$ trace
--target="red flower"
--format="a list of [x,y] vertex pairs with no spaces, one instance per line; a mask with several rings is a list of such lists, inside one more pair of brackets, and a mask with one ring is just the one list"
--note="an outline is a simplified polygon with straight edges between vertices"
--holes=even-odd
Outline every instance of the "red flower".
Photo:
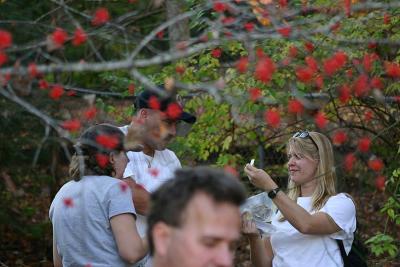
[[266,123],[270,125],[271,127],[275,128],[279,127],[280,123],[280,116],[279,112],[273,109],[269,109],[271,110],[267,110],[264,115]]
[[125,193],[129,187],[127,183],[123,181],[122,180],[119,184],[121,191]]
[[281,36],[285,37],[289,37],[291,33],[292,30],[290,26],[285,26],[287,27],[284,27],[277,29],[277,31]]
[[324,70],[325,73],[329,76],[331,76],[345,65],[347,60],[347,56],[344,52],[338,51],[340,52],[336,52],[332,57],[325,60],[323,64]]
[[281,8],[286,8],[287,6],[287,0],[279,0],[279,4]]
[[339,90],[339,99],[341,103],[345,104],[349,101],[351,97],[350,92],[350,87],[348,85],[344,84]]
[[2,30],[0,28],[0,50],[10,47],[12,44],[12,36],[8,31]]
[[246,72],[248,67],[249,61],[247,57],[241,57],[237,63],[236,64],[236,68],[240,73],[244,73]]
[[354,154],[353,153],[349,153],[345,156],[344,163],[344,169],[347,171],[351,171],[356,160],[356,158]]
[[304,111],[304,107],[302,103],[298,100],[297,99],[293,99],[289,101],[288,106],[288,112],[293,113],[302,113]]
[[109,161],[109,157],[106,155],[99,153],[98,152],[95,156],[97,162],[101,169],[102,167],[103,169],[108,165]]
[[73,199],[69,197],[67,197],[63,199],[63,201],[64,205],[68,208],[73,207],[74,203],[73,205]]
[[265,56],[264,52],[262,48],[257,48],[256,51],[256,57],[259,59],[261,59],[265,57]]
[[158,39],[162,39],[164,36],[164,31],[160,30],[162,31],[159,31],[156,35],[156,36]]
[[76,132],[80,129],[81,125],[80,121],[76,119],[71,119],[73,120],[68,120],[63,122],[61,125],[61,127],[70,132]]
[[88,109],[84,111],[84,116],[87,120],[91,120],[96,116],[97,112],[97,111],[96,107],[92,107],[88,108]]
[[385,68],[387,75],[391,76],[393,78],[400,78],[400,65],[393,62],[385,62]]
[[364,69],[366,72],[370,72],[372,67],[372,65],[377,58],[378,60],[378,56],[374,53],[372,54],[368,54],[368,53],[364,55],[363,60],[363,65]]
[[251,88],[247,91],[249,91],[250,99],[250,100],[254,102],[256,101],[262,96],[261,89],[257,88]]
[[315,77],[315,83],[316,87],[320,90],[323,88],[324,84],[324,80],[322,76],[320,75],[319,75]]
[[382,170],[384,166],[384,164],[382,160],[378,158],[373,158],[375,159],[370,159],[368,162],[368,167],[372,170],[376,172],[378,172]]
[[297,79],[304,83],[309,83],[312,79],[315,72],[309,67],[300,67],[296,69],[296,73]]
[[76,28],[73,38],[72,43],[74,46],[78,46],[86,42],[87,38],[87,36],[85,32],[82,28]]
[[129,95],[134,95],[135,89],[135,85],[132,83],[131,82],[128,86],[128,91]]
[[353,70],[351,69],[347,70],[346,71],[346,75],[348,78],[352,78],[353,76]]
[[53,43],[56,48],[62,47],[65,42],[67,41],[68,37],[67,33],[61,28],[56,28],[56,30],[52,33],[51,38],[51,39]]
[[235,22],[235,18],[231,17],[226,17],[222,18],[221,22],[224,24],[233,24]]
[[36,64],[32,62],[32,64],[31,62],[28,66],[28,71],[30,75],[30,77],[34,78],[35,77],[38,75],[38,72]]
[[308,51],[310,53],[312,53],[314,50],[314,45],[310,42],[306,42],[304,45],[304,46],[307,52]]
[[75,90],[68,90],[66,94],[68,95],[66,96],[75,96],[77,94]]
[[148,101],[148,104],[150,108],[156,110],[160,110],[161,106],[160,102],[159,101],[156,96],[151,96]]
[[347,140],[347,136],[346,132],[342,131],[338,131],[334,134],[333,139],[333,144],[338,146],[343,144]]
[[224,172],[225,172],[237,178],[239,177],[239,174],[235,167],[234,167],[230,165],[225,165],[224,168]]
[[217,1],[215,2],[214,3],[213,8],[216,12],[220,13],[224,12],[227,8],[226,4],[224,3],[222,3],[218,1]]
[[368,45],[368,49],[373,49],[377,48],[377,43],[373,42],[370,42]]
[[42,89],[48,89],[49,87],[49,86],[46,80],[42,79],[40,79],[38,85],[39,83],[39,88]]
[[112,136],[104,134],[98,134],[100,135],[96,136],[96,141],[97,143],[105,148],[109,149],[113,149],[116,148],[119,143],[119,141],[117,137],[116,136]]
[[149,171],[147,172],[149,172],[151,176],[156,177],[159,175],[159,170],[156,168],[151,168],[147,170]]
[[167,108],[167,110],[166,112],[168,117],[174,120],[178,119],[181,115],[182,113],[182,109],[180,105],[178,103],[174,102],[175,103],[170,103]]
[[311,56],[307,56],[305,59],[305,61],[307,65],[311,70],[315,72],[318,71],[318,64],[316,60]]
[[391,20],[391,18],[389,14],[387,13],[385,13],[384,15],[383,22],[384,20],[384,24],[390,24]]
[[221,56],[222,52],[223,51],[219,48],[216,48],[211,51],[211,56],[215,58],[219,58]]
[[370,147],[371,141],[369,137],[364,137],[360,139],[358,143],[358,149],[359,151],[364,153],[368,152]]
[[253,31],[255,26],[254,27],[254,23],[248,22],[244,24],[244,27],[248,32],[252,32]]
[[324,112],[319,111],[315,116],[314,121],[315,119],[315,124],[321,129],[325,128],[328,122],[328,121]]
[[0,66],[1,66],[8,61],[8,58],[6,54],[0,51]]
[[64,94],[64,90],[62,86],[58,85],[57,85],[53,86],[53,87],[49,93],[49,95],[52,99],[57,100]]
[[272,78],[272,76],[275,71],[275,65],[273,61],[268,57],[263,57],[265,58],[260,59],[256,66],[255,73],[255,78],[265,83],[268,83]]
[[344,0],[344,7],[346,15],[346,16],[350,16],[351,12],[351,7],[352,3],[351,0]]
[[354,90],[355,96],[360,97],[365,96],[370,90],[369,84],[368,81],[368,76],[364,74],[361,74],[354,83],[353,88],[354,86]]
[[370,84],[372,88],[374,88],[382,90],[384,86],[382,81],[381,79],[377,77],[373,77],[370,81]]
[[385,184],[386,178],[383,176],[382,175],[378,176],[375,180],[375,185],[378,190],[383,191],[385,190]]
[[179,75],[183,75],[185,71],[185,67],[181,65],[177,65],[175,69],[176,73],[181,74]]
[[95,13],[92,19],[92,25],[97,26],[104,24],[109,21],[110,17],[109,13],[107,8],[101,7],[103,8],[98,8],[95,12]]
[[373,114],[371,110],[367,110],[366,112],[365,110],[364,117],[365,122],[369,122],[373,117]]
[[298,50],[296,46],[293,45],[289,47],[289,56],[293,58],[297,56],[298,52]]

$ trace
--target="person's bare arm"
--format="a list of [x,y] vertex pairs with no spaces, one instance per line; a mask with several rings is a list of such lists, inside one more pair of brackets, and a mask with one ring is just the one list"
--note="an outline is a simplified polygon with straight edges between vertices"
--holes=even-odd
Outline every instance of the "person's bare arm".
[[[341,230],[340,228],[329,215],[323,212],[318,212],[314,214],[309,213],[295,202],[289,198],[286,194],[280,191],[273,200],[273,201],[285,218],[300,232],[304,234],[323,235],[332,234]],[[249,165],[246,165],[245,170],[246,174],[250,177],[250,181],[256,186],[268,192],[278,186],[276,184],[266,172]]]
[[123,179],[123,181],[127,183],[129,186],[132,192],[132,199],[134,203],[134,206],[137,212],[141,215],[146,215],[148,211],[149,201],[150,197],[150,193],[147,191],[141,186],[137,184],[134,180],[130,178]]
[[131,264],[137,262],[145,256],[147,252],[148,248],[147,242],[145,242],[140,237],[138,233],[136,228],[134,215],[127,213],[115,216],[110,219],[111,228],[116,241],[119,255],[126,261]]
[[64,266],[62,264],[62,260],[57,250],[56,244],[56,240],[55,233],[53,233],[53,261],[54,267],[60,267]]

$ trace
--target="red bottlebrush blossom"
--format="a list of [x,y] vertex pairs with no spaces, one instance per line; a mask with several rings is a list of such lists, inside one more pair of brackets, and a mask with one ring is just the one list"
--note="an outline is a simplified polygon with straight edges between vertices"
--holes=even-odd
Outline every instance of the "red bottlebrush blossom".
[[308,67],[315,72],[318,70],[318,64],[316,60],[311,56],[307,56],[305,59],[305,61]]
[[351,0],[344,0],[344,7],[346,16],[350,16],[351,12],[351,7],[352,3]]
[[364,74],[361,74],[354,83],[353,87],[354,89],[354,93],[356,97],[362,97],[369,93],[370,89],[368,81],[368,76]]
[[2,30],[0,28],[0,50],[10,47],[12,44],[12,36],[8,31]]
[[256,55],[258,59],[261,59],[265,57],[266,55],[265,56],[264,52],[262,48],[257,48],[256,51]]
[[215,11],[219,13],[220,13],[224,12],[227,8],[226,4],[224,3],[218,2],[220,1],[216,1],[216,3],[215,1],[213,7],[214,11]]
[[308,82],[312,81],[314,73],[315,73],[311,68],[307,67],[300,67],[296,69],[296,73],[297,79],[304,83],[310,83]]
[[297,47],[292,45],[291,47],[290,45],[289,52],[289,56],[293,58],[297,56],[298,55],[298,51]]
[[373,114],[371,110],[367,110],[366,112],[365,110],[364,116],[364,120],[365,122],[369,122],[373,117]]
[[53,43],[56,48],[62,47],[65,42],[67,41],[68,37],[67,33],[61,28],[56,28],[56,29],[52,34],[51,39]]
[[284,27],[277,29],[277,31],[281,36],[285,37],[289,37],[291,33],[292,30],[290,26],[285,26],[287,27]]
[[97,113],[97,111],[96,107],[92,107],[88,108],[88,109],[84,111],[84,116],[87,120],[91,120],[94,119]]
[[287,6],[287,0],[279,0],[279,6],[282,8],[286,8]]
[[135,89],[135,85],[132,83],[131,82],[128,86],[128,92],[130,95],[134,95]]
[[37,68],[36,64],[32,62],[32,64],[31,62],[28,66],[28,71],[30,75],[30,77],[34,78],[39,74]]
[[255,27],[254,23],[248,22],[244,24],[244,27],[246,31],[251,32],[253,31]]
[[375,53],[371,54],[368,54],[368,53],[364,55],[363,60],[363,65],[364,69],[366,72],[370,72],[372,67],[372,65],[378,58],[378,57]]
[[224,168],[224,172],[225,172],[237,178],[239,178],[239,174],[235,167],[234,167],[230,165],[225,165]]
[[393,78],[400,78],[400,65],[393,62],[385,62],[385,70],[387,74],[388,75]]
[[313,44],[310,42],[306,42],[304,45],[305,48],[307,52],[311,53],[313,52],[315,48]]
[[288,102],[288,112],[298,114],[303,112],[304,111],[304,107],[302,103],[298,100],[297,99],[293,99]]
[[386,178],[383,176],[382,175],[378,176],[375,180],[375,186],[378,190],[383,191],[385,190],[385,186]]
[[97,162],[101,169],[102,167],[103,169],[108,165],[109,161],[109,157],[107,155],[99,153],[98,152],[95,156]]
[[183,75],[185,71],[185,67],[182,65],[177,65],[175,69],[175,72],[181,75]]
[[347,171],[351,171],[355,162],[356,162],[356,158],[354,154],[353,153],[349,153],[345,156],[344,161],[344,169]]
[[64,90],[62,86],[58,85],[56,85],[50,90],[49,95],[52,99],[57,100],[64,94]]
[[160,102],[159,101],[156,96],[151,96],[148,101],[148,104],[150,108],[156,110],[160,110],[161,106]]
[[39,83],[39,88],[42,89],[48,89],[49,87],[49,85],[47,81],[43,79],[41,79],[40,81],[39,79],[38,85]]
[[159,170],[156,168],[151,168],[147,170],[149,171],[147,172],[149,172],[151,176],[156,177],[159,175]]
[[353,76],[353,70],[351,69],[347,70],[346,71],[346,75],[348,78],[352,78]]
[[104,24],[109,21],[110,17],[109,13],[107,8],[101,7],[103,8],[99,8],[96,10],[92,19],[92,25],[96,26],[100,26],[100,25]]
[[371,141],[369,137],[365,137],[361,138],[358,142],[358,150],[361,152],[365,153],[369,151],[370,147]]
[[222,53],[222,49],[218,48],[216,48],[211,51],[211,56],[215,58],[217,58],[221,57]]
[[249,92],[250,100],[254,102],[256,101],[262,96],[261,89],[257,88],[251,88],[247,91]]
[[123,181],[122,180],[119,184],[121,191],[125,193],[129,187],[127,183]]
[[158,31],[160,32],[156,33],[156,37],[159,39],[162,39],[164,36],[164,31]]
[[391,16],[387,13],[385,13],[383,19],[384,24],[390,24],[391,20]]
[[345,65],[347,60],[347,56],[344,52],[338,51],[340,52],[336,52],[332,57],[325,60],[323,64],[325,74],[329,75],[327,76],[331,76],[335,73]]
[[330,27],[331,31],[335,33],[339,30],[341,26],[340,22],[336,22],[335,24]]
[[382,90],[384,86],[382,81],[381,79],[377,77],[373,77],[370,81],[370,85],[373,89],[374,88]]
[[274,128],[278,128],[280,124],[281,119],[280,116],[279,112],[273,109],[269,109],[271,110],[267,110],[264,115],[266,123],[272,127]]
[[119,141],[117,137],[116,136],[112,136],[104,134],[101,134],[96,137],[96,142],[100,145],[107,149],[113,149],[117,147],[119,143]]
[[73,199],[69,197],[67,197],[63,199],[63,201],[64,205],[68,208],[73,207],[74,203],[73,205]]
[[368,49],[376,49],[377,47],[377,43],[373,42],[368,43],[368,47],[367,45]]
[[318,128],[322,129],[325,128],[328,122],[328,121],[324,112],[319,111],[315,116],[314,121],[315,119],[315,124],[316,124]]
[[333,144],[339,146],[346,142],[347,140],[347,136],[346,132],[342,131],[337,131],[334,135],[332,140]]
[[74,46],[78,46],[86,42],[87,38],[87,36],[85,32],[82,28],[76,28],[73,38],[72,43]]
[[178,119],[181,115],[182,114],[182,110],[181,106],[177,103],[176,102],[174,103],[170,103],[167,108],[167,110],[166,112],[168,117],[174,120]]
[[75,119],[71,119],[73,120],[68,120],[63,122],[61,125],[61,127],[70,132],[76,132],[81,128],[81,124],[79,120]]
[[231,17],[226,17],[222,18],[221,22],[224,24],[233,24],[235,22],[235,18]]
[[236,64],[236,68],[240,73],[244,73],[246,72],[248,67],[249,61],[247,57],[241,57],[237,63]]
[[378,158],[373,158],[368,161],[368,167],[372,170],[376,172],[377,172],[381,171],[384,167],[384,164],[382,160]]
[[320,90],[323,88],[324,84],[324,80],[322,76],[320,75],[319,75],[315,77],[315,84],[319,91]]
[[283,66],[287,66],[291,63],[291,59],[288,57],[284,58],[281,62],[282,67]]
[[345,84],[339,90],[339,99],[341,103],[345,104],[350,100],[351,96],[351,91],[349,86]]
[[272,78],[272,76],[276,69],[274,62],[268,57],[263,57],[265,58],[260,59],[256,66],[255,73],[255,78],[265,83],[268,83]]
[[0,66],[1,66],[8,61],[8,56],[4,53],[0,51]]
[[66,96],[75,96],[77,94],[75,90],[68,90],[66,94],[68,95]]

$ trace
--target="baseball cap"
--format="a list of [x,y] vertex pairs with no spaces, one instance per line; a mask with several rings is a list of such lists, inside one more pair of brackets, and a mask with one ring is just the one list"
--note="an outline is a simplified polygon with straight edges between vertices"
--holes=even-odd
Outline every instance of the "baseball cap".
[[[152,106],[151,101],[158,100],[156,101],[159,106],[159,110],[163,112],[166,112],[171,104],[176,104],[180,106],[182,108],[180,104],[177,102],[175,98],[171,96],[163,97],[152,91],[148,90],[145,90],[138,94],[135,100],[135,106],[137,110],[144,108],[153,109],[154,109],[154,106]],[[186,112],[182,109],[178,117],[174,118],[177,120],[183,121],[190,124],[194,124],[196,121],[196,117],[190,113]],[[161,88],[159,89],[163,90],[165,89]]]

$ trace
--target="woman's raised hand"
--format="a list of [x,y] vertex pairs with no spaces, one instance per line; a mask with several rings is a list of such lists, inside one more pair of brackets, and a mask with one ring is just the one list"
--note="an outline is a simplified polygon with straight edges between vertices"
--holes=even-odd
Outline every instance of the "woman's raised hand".
[[266,191],[271,191],[271,190],[276,188],[277,186],[276,184],[268,174],[263,170],[250,165],[251,164],[246,164],[244,171],[247,175],[251,183],[257,187]]

